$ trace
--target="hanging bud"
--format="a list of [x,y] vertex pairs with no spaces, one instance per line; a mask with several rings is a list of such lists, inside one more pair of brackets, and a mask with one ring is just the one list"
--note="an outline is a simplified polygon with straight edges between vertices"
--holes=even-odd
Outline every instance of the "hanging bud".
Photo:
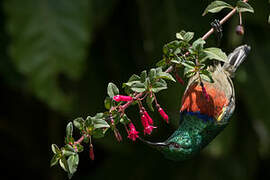
[[176,80],[181,84],[184,85],[184,81],[183,80],[178,74],[179,73],[175,73]]
[[153,125],[153,121],[151,117],[149,116],[148,112],[144,110],[143,113],[147,119],[149,124],[152,125]]
[[238,25],[236,28],[236,34],[239,35],[244,35],[244,27],[242,25]]
[[115,128],[114,130],[114,134],[118,142],[121,142],[122,141],[122,137],[118,130],[118,129]]
[[169,119],[168,116],[160,106],[158,109],[158,111],[164,120],[168,123],[169,123]]
[[117,95],[113,97],[114,100],[118,102],[122,101],[129,102],[127,101],[132,101],[133,99],[133,97],[129,96]]
[[149,125],[147,117],[143,114],[141,117],[141,122],[144,128],[148,123]]
[[94,145],[90,144],[89,151],[89,156],[91,160],[94,160],[94,153],[93,146]]
[[130,130],[128,132],[128,138],[134,141],[137,140],[135,139],[139,137],[138,134],[140,132],[136,131],[134,124],[133,126],[133,123],[130,123],[129,126]]

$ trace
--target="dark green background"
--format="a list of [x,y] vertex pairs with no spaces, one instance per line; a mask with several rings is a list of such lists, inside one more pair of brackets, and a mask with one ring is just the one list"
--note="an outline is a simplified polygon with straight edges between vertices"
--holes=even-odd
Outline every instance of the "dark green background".
[[[52,154],[49,146],[53,143],[63,146],[66,122],[80,116],[85,117],[103,111],[103,101],[106,95],[107,84],[112,81],[119,86],[134,73],[139,74],[142,70],[154,67],[156,62],[162,58],[162,45],[175,39],[175,33],[181,30],[194,31],[197,38],[207,32],[214,18],[221,18],[227,13],[226,9],[217,15],[200,16],[204,9],[211,1],[207,0],[165,0],[28,0],[0,0],[0,101],[1,105],[0,122],[1,146],[0,150],[1,158],[1,176],[5,179],[35,178],[40,179],[67,179],[66,173],[58,167],[49,168],[49,164]],[[250,1],[256,14],[243,14],[243,21],[246,31],[244,36],[240,37],[235,34],[235,28],[238,22],[238,16],[234,16],[230,21],[223,26],[224,32],[221,48],[228,53],[237,46],[245,43],[250,45],[252,49],[249,57],[239,70],[234,81],[237,94],[237,106],[230,125],[205,149],[193,159],[185,162],[174,162],[167,160],[158,152],[139,142],[134,143],[127,139],[124,129],[120,128],[125,141],[118,143],[110,131],[104,139],[94,140],[96,161],[90,161],[87,150],[80,154],[79,168],[73,179],[209,179],[270,179],[270,121],[269,117],[270,99],[270,26],[267,21],[270,10],[270,4],[265,1]],[[161,92],[158,96],[159,102],[168,113],[171,119],[171,125],[166,125],[157,114],[151,114],[157,123],[158,128],[149,139],[156,141],[166,139],[177,126],[179,116],[178,112],[184,87],[179,84],[171,84],[169,90]],[[134,121],[139,121],[139,116],[136,108],[127,112]],[[207,39],[207,46],[215,46],[214,36]]]

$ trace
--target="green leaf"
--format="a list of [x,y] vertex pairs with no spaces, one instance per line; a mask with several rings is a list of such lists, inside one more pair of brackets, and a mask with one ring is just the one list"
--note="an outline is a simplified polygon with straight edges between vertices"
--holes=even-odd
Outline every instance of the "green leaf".
[[251,5],[246,2],[244,2],[241,0],[239,0],[237,3],[236,7],[238,12],[249,12],[254,13],[254,10],[251,6]]
[[112,98],[108,97],[106,97],[104,101],[104,105],[107,110],[110,110],[113,104]]
[[140,83],[142,81],[138,80],[140,81],[131,81],[123,84],[123,87],[130,86],[131,86],[136,83]]
[[109,97],[113,98],[115,96],[119,94],[119,90],[115,84],[111,83],[109,83],[107,89],[107,93],[109,96]]
[[154,96],[150,97],[150,95],[148,95],[146,99],[146,102],[148,106],[151,111],[154,111],[153,105],[152,104],[154,100]]
[[9,52],[14,65],[17,69],[24,77],[28,89],[38,98],[48,104],[51,108],[66,113],[70,113],[75,99],[60,86],[59,77],[61,75],[71,80],[69,83],[77,81],[84,72],[88,53],[88,48],[91,38],[91,26],[89,26],[90,18],[89,14],[90,10],[90,5],[89,1],[68,1],[64,0],[52,1],[44,1],[30,0],[26,1],[16,0],[8,0],[4,2],[5,15],[6,15],[7,32],[11,40],[9,44]]
[[206,43],[205,40],[204,40],[201,38],[197,39],[197,40],[193,42],[192,46],[192,50],[196,52],[198,52],[202,50],[205,43]]
[[77,129],[82,130],[84,126],[84,122],[83,118],[79,117],[80,118],[77,118],[73,120],[73,124]]
[[139,76],[135,74],[133,74],[129,79],[127,83],[123,83],[123,87],[122,85],[123,88],[127,86],[130,86],[135,83],[140,82],[141,79],[140,76]]
[[66,127],[66,136],[68,137],[72,137],[73,131],[73,123],[71,122],[69,122]]
[[233,9],[233,7],[229,4],[225,2],[221,1],[215,1],[213,2],[207,6],[207,7],[204,11],[202,15],[203,16],[207,14],[208,12],[215,13],[219,12],[223,9],[226,8]]
[[158,72],[156,78],[159,79],[166,79],[176,82],[172,75],[168,73],[164,72]]
[[87,128],[93,127],[93,123],[92,119],[94,119],[90,116],[87,116],[86,121],[85,119],[85,124]]
[[221,49],[217,48],[207,48],[203,50],[206,54],[205,60],[206,58],[211,59],[212,59],[224,62],[227,62],[228,61],[228,57],[227,56]]
[[143,84],[145,82],[147,77],[147,73],[145,69],[144,72],[143,70],[140,76],[140,80]]
[[200,70],[200,75],[202,79],[208,82],[213,83],[214,81],[212,77],[212,74],[207,70],[202,70],[201,72]]
[[141,93],[142,92],[146,91],[146,88],[144,83],[138,82],[134,84],[131,86],[131,89],[135,92]]
[[75,154],[77,153],[73,151],[75,150],[70,150],[65,148],[62,150],[62,154],[65,156],[70,156]]
[[158,67],[162,67],[166,65],[166,60],[164,59],[161,60],[156,63],[157,68]]
[[187,33],[183,30],[182,30],[178,33],[176,33],[176,38],[180,40],[184,40],[184,35]]
[[69,173],[69,169],[67,161],[65,157],[63,156],[62,156],[59,161],[59,163],[63,170]]
[[93,132],[93,138],[100,139],[98,138],[103,138],[105,133],[106,132],[102,129],[95,129]]
[[194,73],[195,68],[194,70],[194,68],[185,67],[184,70],[184,75],[187,77],[189,77],[190,74]]
[[155,81],[156,79],[156,69],[152,68],[151,70],[150,68],[149,77],[151,83]]
[[182,62],[181,64],[186,67],[190,69],[194,69],[196,65],[195,64],[193,61],[184,61],[186,62]]
[[162,81],[153,83],[152,86],[152,90],[155,94],[156,93],[162,90],[167,89],[167,85],[165,81],[164,80]]
[[270,14],[268,18],[268,22],[270,25]]
[[140,76],[139,76],[135,74],[134,74],[129,78],[128,82],[136,81],[140,81]]
[[105,120],[101,119],[97,119],[93,118],[92,120],[94,125],[94,129],[103,128],[109,128],[110,126],[109,125]]
[[70,156],[67,161],[68,166],[70,175],[72,176],[77,170],[77,169],[79,162],[79,155],[77,154],[73,154],[75,155]]
[[60,156],[56,154],[55,154],[52,159],[51,158],[50,165],[51,167],[57,164],[60,158]]
[[54,154],[60,154],[61,152],[61,151],[56,144],[52,144],[51,147],[52,150]]
[[185,32],[184,38],[183,36],[184,41],[188,42],[193,39],[194,35],[194,32],[187,32],[186,34]]

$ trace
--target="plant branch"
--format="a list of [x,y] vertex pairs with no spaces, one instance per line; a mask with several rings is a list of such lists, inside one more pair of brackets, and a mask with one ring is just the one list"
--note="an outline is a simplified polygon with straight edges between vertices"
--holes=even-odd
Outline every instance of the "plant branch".
[[[237,8],[235,7],[232,11],[227,14],[220,22],[221,26],[223,24],[229,19],[237,12]],[[214,34],[214,28],[212,28],[201,38],[204,40],[206,40],[213,32]],[[248,2],[248,0],[243,0],[243,2]]]
[[[144,95],[144,92],[140,92],[142,93],[135,93],[135,96],[132,101],[129,101],[119,107],[119,111],[120,111],[124,112],[132,103],[140,98]],[[227,21],[237,12],[237,8],[236,7],[230,11],[220,22],[221,25],[225,23]],[[211,28],[207,33],[206,32],[202,38],[204,40],[206,40],[210,35],[214,33],[214,28]],[[174,66],[173,65],[169,67],[165,72],[168,73],[172,72],[174,70]],[[82,142],[84,138],[84,135],[82,135],[76,142],[75,140],[75,144],[78,144]],[[184,56],[190,55],[189,54],[189,52],[188,52],[183,55]],[[248,2],[248,0],[243,0],[243,2]],[[125,127],[127,130],[126,126]]]

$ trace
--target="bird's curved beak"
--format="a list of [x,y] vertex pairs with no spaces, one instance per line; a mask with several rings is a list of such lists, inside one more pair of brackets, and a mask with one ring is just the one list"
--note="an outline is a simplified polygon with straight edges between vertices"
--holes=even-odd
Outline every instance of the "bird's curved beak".
[[163,147],[167,147],[168,145],[168,143],[166,142],[152,142],[145,140],[141,138],[139,138],[142,142],[151,146],[151,147],[158,148],[158,149]]

